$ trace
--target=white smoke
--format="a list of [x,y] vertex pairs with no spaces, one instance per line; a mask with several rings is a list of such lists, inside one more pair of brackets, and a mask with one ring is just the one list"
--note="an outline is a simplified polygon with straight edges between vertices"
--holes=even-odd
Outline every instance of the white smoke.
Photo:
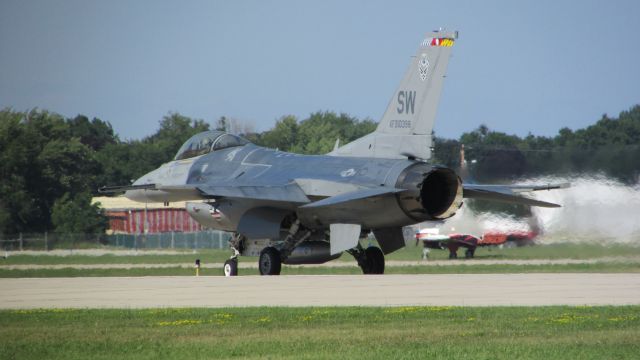
[[602,175],[596,175],[591,177],[561,178],[544,178],[532,179],[530,183],[558,183],[567,182],[571,183],[571,187],[567,189],[536,192],[536,199],[562,204],[562,208],[555,209],[541,208],[533,208],[533,213],[539,219],[544,231],[542,240],[546,242],[568,242],[585,241],[632,244],[640,245],[640,183],[628,186]]
[[640,245],[640,182],[632,187],[600,175],[588,177],[575,177],[569,178],[543,177],[519,181],[518,184],[548,184],[571,183],[571,188],[546,191],[539,191],[525,196],[563,205],[561,208],[550,208],[532,207],[532,218],[518,218],[512,215],[489,213],[475,213],[470,208],[463,206],[454,217],[443,223],[422,223],[419,228],[432,227],[439,228],[440,234],[463,233],[479,236],[487,232],[496,231],[500,232],[513,231],[532,231],[539,230],[540,234],[537,241],[544,243],[571,242],[587,242],[612,244],[616,243]]
[[420,224],[420,228],[438,228],[440,234],[449,234],[454,233],[469,234],[480,236],[486,232],[495,231],[503,232],[506,231],[529,231],[530,229],[526,219],[518,219],[513,216],[504,214],[496,214],[488,212],[476,213],[464,205],[456,214],[455,216],[443,222],[427,222]]

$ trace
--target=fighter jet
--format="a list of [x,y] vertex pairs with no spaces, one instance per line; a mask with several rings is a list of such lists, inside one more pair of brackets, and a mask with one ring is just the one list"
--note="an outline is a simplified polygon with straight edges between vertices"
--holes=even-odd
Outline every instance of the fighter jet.
[[[555,207],[559,205],[520,196],[519,192],[556,189],[564,185],[518,186],[484,185],[464,185],[454,170],[429,163],[433,144],[432,131],[445,75],[451,52],[458,38],[458,32],[433,31],[421,41],[399,86],[374,132],[323,155],[300,155],[257,146],[238,136],[218,131],[210,131],[198,134],[186,141],[172,161],[136,180],[132,185],[101,188],[103,192],[124,191],[127,198],[142,202],[200,201],[187,203],[186,209],[191,216],[205,227],[233,233],[230,245],[234,253],[224,266],[225,276],[238,275],[238,255],[259,256],[258,266],[261,275],[279,275],[283,264],[317,264],[335,259],[345,252],[353,256],[365,274],[383,274],[385,267],[385,256],[405,246],[402,227],[429,220],[442,220],[452,217],[463,204],[464,197],[527,204],[532,206]],[[360,240],[374,233],[379,247],[362,247]]]

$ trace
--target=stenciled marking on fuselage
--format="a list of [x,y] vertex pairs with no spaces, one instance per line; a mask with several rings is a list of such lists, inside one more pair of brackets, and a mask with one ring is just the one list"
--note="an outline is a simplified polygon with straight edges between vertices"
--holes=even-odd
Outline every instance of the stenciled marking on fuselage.
[[429,63],[426,53],[423,53],[419,62],[419,74],[421,81],[425,81],[428,75]]
[[422,47],[451,47],[455,44],[455,39],[453,38],[442,38],[435,37],[431,38],[427,38],[422,41],[421,46]]
[[411,128],[412,122],[409,120],[391,120],[390,123],[390,128]]
[[227,154],[225,158],[225,161],[230,162],[232,162],[237,154],[239,152],[244,148],[241,148],[243,147],[234,149]]
[[271,164],[257,163],[253,163],[247,162],[247,159],[254,153],[261,150],[265,150],[261,148],[257,148],[253,150],[252,150],[245,156],[241,162],[241,165],[248,166],[260,166],[269,167],[273,166]]
[[348,169],[341,172],[340,173],[341,177],[351,177],[355,175],[356,175],[356,170],[352,168]]
[[257,163],[252,163],[247,161],[248,158],[254,153],[261,150],[265,150],[262,148],[257,148],[255,149],[250,151],[242,160],[240,164],[241,166],[254,167],[262,167],[265,169],[255,174],[251,174],[252,177],[257,177],[263,174],[271,168],[272,166],[271,164]]
[[163,167],[159,168],[160,171],[156,174],[156,178],[152,181],[162,184],[167,185],[180,184],[185,182],[188,178],[192,168],[196,161],[194,161],[200,157],[195,157],[197,158],[186,159],[174,161],[170,162],[163,171]]
[[275,152],[275,156],[276,158],[295,157],[299,157],[304,155],[298,154],[285,152],[277,150]]
[[398,104],[397,109],[397,114],[414,114],[415,103],[416,97],[416,91],[408,91],[402,90],[398,92],[397,100]]

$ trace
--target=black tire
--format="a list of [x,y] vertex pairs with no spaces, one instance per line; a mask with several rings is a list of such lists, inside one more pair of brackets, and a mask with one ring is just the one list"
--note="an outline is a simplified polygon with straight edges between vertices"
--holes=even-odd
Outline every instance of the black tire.
[[230,259],[224,262],[223,272],[225,276],[237,276],[238,274],[238,263],[237,259]]
[[261,275],[279,275],[281,271],[281,259],[279,251],[273,247],[265,247],[261,252],[259,258],[259,270]]
[[385,266],[385,262],[384,255],[380,248],[376,247],[370,247],[365,250],[365,259],[366,257],[365,265],[362,269],[364,274],[384,274]]

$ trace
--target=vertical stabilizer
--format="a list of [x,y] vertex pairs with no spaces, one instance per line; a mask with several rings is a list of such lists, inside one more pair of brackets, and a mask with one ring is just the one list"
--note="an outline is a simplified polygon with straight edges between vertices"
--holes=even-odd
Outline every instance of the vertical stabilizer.
[[431,155],[432,137],[432,132],[444,79],[452,48],[458,37],[458,31],[444,32],[437,31],[428,34],[421,43],[416,54],[411,60],[409,67],[391,100],[376,130],[372,133],[332,151],[329,155],[386,158],[410,158],[429,159]]

